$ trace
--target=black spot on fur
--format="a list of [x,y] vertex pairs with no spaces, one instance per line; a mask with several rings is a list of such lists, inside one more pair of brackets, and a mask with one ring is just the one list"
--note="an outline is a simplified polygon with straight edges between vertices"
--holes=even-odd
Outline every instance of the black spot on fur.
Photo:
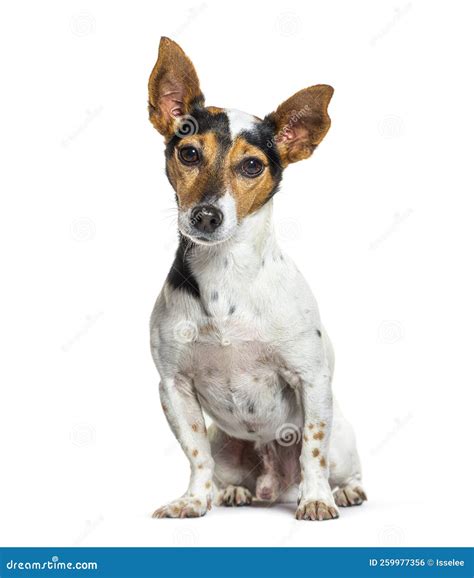
[[236,306],[235,305],[231,305],[229,309],[229,315],[231,315],[235,312],[236,308]]
[[253,402],[252,402],[250,403],[249,403],[247,408],[249,413],[252,414],[256,413],[255,412],[255,406]]
[[200,298],[200,291],[197,281],[192,272],[186,257],[186,253],[191,250],[193,245],[192,241],[180,234],[180,241],[173,264],[168,274],[167,281],[174,289],[186,292],[196,298]]
[[319,337],[323,336],[322,335],[321,331],[318,329],[317,328],[316,332]]
[[217,301],[219,296],[217,291],[212,291],[211,296],[211,301]]

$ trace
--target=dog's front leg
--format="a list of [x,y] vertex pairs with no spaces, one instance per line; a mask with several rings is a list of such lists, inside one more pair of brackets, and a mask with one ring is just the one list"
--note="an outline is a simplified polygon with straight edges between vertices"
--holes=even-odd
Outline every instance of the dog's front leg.
[[330,434],[332,422],[332,399],[330,370],[325,362],[318,369],[315,375],[301,380],[300,384],[304,418],[302,448],[300,457],[301,473],[301,480],[298,505],[295,516],[299,520],[324,520],[338,517],[338,511],[328,481],[329,474],[328,453]]
[[154,512],[153,517],[161,518],[165,517],[180,518],[196,517],[203,516],[211,508],[212,496],[212,480],[214,463],[212,457],[206,427],[201,408],[191,381],[180,376],[172,379],[163,379],[160,385],[160,397],[165,415],[172,430],[183,449],[190,463],[191,471],[188,489],[183,496],[160,508]]

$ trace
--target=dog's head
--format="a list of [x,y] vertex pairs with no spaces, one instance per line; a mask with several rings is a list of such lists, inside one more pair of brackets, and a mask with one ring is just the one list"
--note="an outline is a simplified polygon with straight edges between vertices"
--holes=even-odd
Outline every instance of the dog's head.
[[238,111],[205,106],[197,75],[192,63],[179,46],[168,38],[162,38],[157,61],[149,78],[149,113],[152,124],[166,139],[166,173],[176,193],[179,211],[178,224],[180,232],[197,243],[212,244],[224,241],[233,236],[242,221],[260,209],[277,191],[284,169],[291,163],[309,157],[329,130],[330,124],[327,108],[333,93],[332,86],[318,85],[299,91],[262,120],[254,116]]

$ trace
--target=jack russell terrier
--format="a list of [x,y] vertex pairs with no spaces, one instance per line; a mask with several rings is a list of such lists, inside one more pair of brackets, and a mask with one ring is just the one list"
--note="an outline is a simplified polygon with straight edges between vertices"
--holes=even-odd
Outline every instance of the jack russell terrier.
[[[158,58],[149,80],[149,116],[153,125],[166,139],[166,174],[175,192],[178,209],[179,246],[173,264],[151,316],[151,351],[160,376],[160,397],[167,420],[190,463],[190,480],[186,494],[155,511],[153,517],[185,518],[203,516],[214,504],[229,506],[251,506],[253,499],[275,502],[295,501],[297,520],[325,520],[339,517],[337,506],[355,506],[366,500],[353,430],[332,400],[331,385],[335,362],[331,343],[322,325],[315,297],[296,265],[279,249],[272,226],[272,203],[281,181],[283,171],[289,164],[309,157],[331,127],[327,109],[334,90],[328,85],[315,85],[298,92],[263,119],[234,110],[205,106],[194,65],[179,46],[168,38],[161,38]],[[203,411],[214,423],[207,429]]]

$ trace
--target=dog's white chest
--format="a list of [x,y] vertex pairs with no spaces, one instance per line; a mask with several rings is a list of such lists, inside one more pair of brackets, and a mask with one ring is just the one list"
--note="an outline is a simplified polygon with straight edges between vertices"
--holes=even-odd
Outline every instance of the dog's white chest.
[[230,325],[227,331],[216,332],[213,336],[206,327],[206,333],[193,344],[191,371],[194,385],[203,408],[220,427],[229,434],[244,439],[263,441],[274,439],[275,432],[282,424],[294,419],[296,392],[280,377],[278,365],[269,346],[262,342],[242,339],[241,328]]

